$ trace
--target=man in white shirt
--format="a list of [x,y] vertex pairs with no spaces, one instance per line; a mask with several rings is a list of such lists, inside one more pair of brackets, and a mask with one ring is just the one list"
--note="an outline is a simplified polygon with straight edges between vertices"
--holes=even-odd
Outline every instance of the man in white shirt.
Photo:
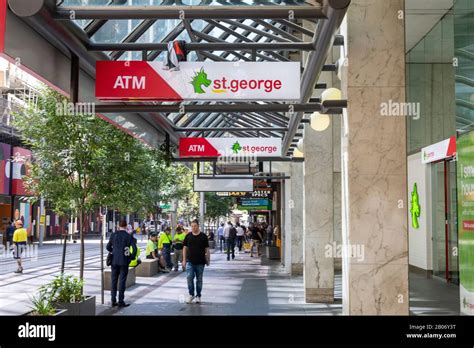
[[240,253],[242,251],[244,236],[245,232],[243,228],[241,227],[240,223],[238,223],[236,224],[237,236],[237,245]]
[[224,252],[227,252],[228,244],[228,240],[230,232],[230,230],[233,226],[231,222],[229,220],[224,229],[224,235],[225,245],[224,249],[225,248]]

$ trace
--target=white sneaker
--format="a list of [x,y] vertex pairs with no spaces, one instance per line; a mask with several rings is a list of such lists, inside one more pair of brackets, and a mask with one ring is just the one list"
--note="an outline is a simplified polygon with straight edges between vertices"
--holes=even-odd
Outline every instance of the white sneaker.
[[186,301],[187,304],[191,304],[193,302],[194,298],[194,296],[189,295]]
[[196,297],[195,299],[195,303],[201,303],[201,297]]

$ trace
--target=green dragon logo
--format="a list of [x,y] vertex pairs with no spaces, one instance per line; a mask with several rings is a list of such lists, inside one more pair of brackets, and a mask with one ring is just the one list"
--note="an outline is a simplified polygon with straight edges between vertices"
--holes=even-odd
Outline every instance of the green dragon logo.
[[195,74],[190,82],[192,84],[195,93],[202,94],[207,93],[203,90],[202,86],[203,84],[206,88],[210,85],[212,81],[208,79],[207,74],[204,70],[202,66],[201,69],[197,72],[195,72]]
[[417,185],[418,184],[414,183],[413,191],[411,193],[411,206],[410,210],[412,218],[412,226],[415,230],[419,228],[419,224],[418,219],[420,215],[420,212],[421,208],[419,202],[419,196],[417,190]]
[[232,145],[232,148],[231,148],[234,153],[237,154],[242,150],[242,148],[238,141],[236,142]]

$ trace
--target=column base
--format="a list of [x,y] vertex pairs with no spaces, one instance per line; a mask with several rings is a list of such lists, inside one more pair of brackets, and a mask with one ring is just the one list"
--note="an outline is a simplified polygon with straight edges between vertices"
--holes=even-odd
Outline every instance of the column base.
[[302,276],[303,274],[303,264],[301,263],[292,263],[291,266],[291,275],[294,276]]
[[334,289],[332,288],[305,288],[305,299],[306,303],[334,303]]

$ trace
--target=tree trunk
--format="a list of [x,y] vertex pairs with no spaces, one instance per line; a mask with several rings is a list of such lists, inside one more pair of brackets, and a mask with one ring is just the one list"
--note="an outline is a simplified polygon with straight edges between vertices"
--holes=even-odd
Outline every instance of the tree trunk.
[[81,244],[80,249],[80,273],[79,278],[82,280],[84,277],[84,272],[85,252],[84,234],[85,230],[85,215],[84,211],[80,210],[79,213],[80,234],[80,240]]

